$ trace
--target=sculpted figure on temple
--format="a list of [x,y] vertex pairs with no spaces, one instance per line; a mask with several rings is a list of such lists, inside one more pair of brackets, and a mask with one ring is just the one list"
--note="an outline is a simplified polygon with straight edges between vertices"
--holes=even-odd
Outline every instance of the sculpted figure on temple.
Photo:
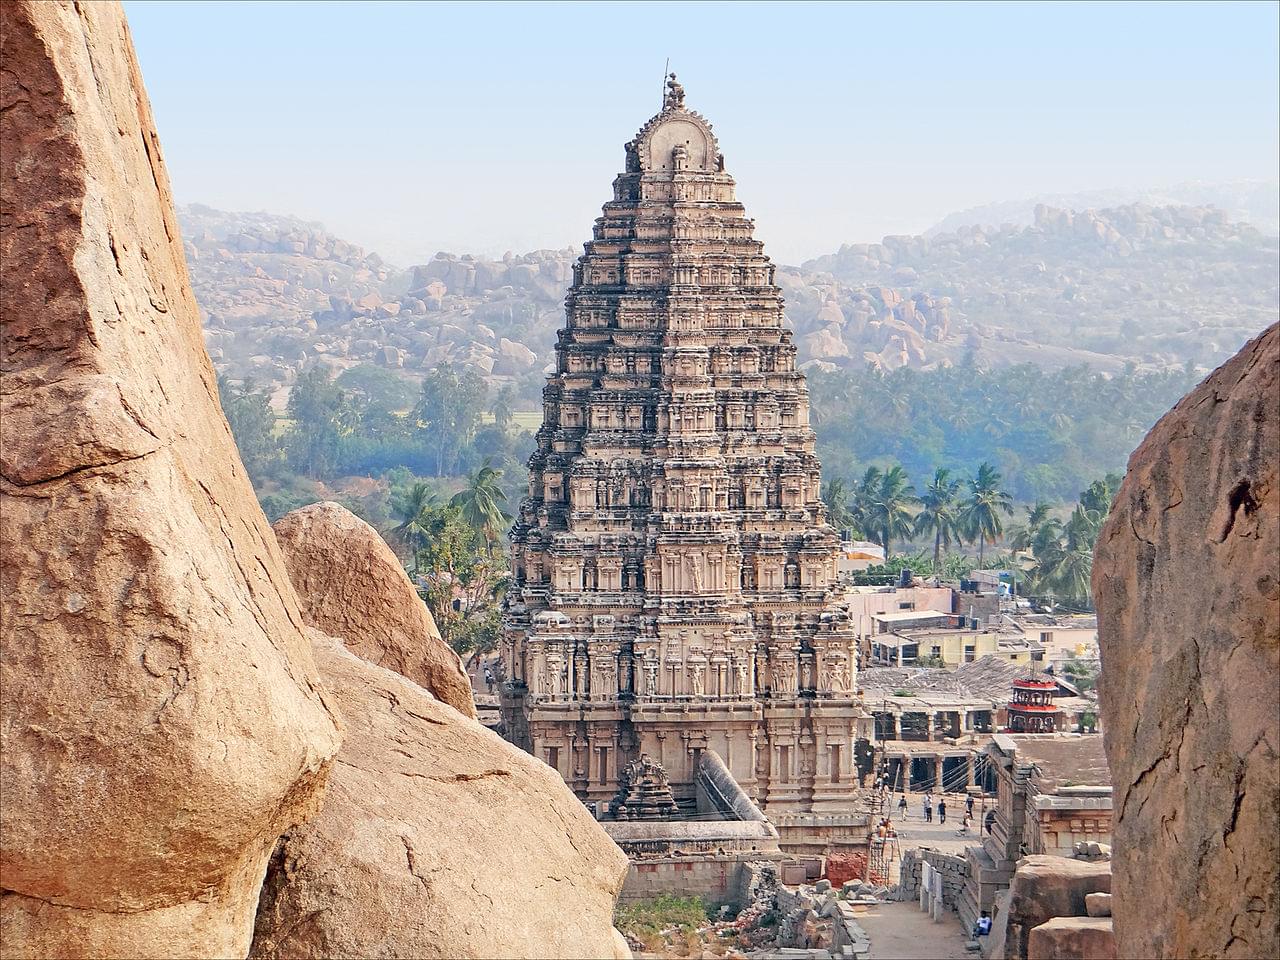
[[704,590],[703,575],[703,555],[700,553],[694,553],[687,556],[686,560],[692,581],[694,592],[700,593]]
[[597,666],[597,673],[598,681],[594,685],[594,691],[596,699],[607,699],[613,696],[617,690],[615,675],[615,663],[612,656],[605,656]]
[[666,84],[667,90],[666,96],[664,100],[664,109],[680,109],[684,108],[685,92],[683,86],[677,81],[675,73],[670,73]]

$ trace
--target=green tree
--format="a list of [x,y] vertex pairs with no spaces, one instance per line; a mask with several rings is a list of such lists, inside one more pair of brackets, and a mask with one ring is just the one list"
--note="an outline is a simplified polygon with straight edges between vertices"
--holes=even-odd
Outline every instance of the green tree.
[[933,572],[935,576],[941,574],[941,558],[942,550],[961,540],[960,506],[957,499],[961,481],[951,478],[948,468],[938,468],[920,499],[921,508],[915,519],[914,530],[917,535],[931,534],[934,540],[933,557]]
[[505,530],[512,518],[503,508],[507,499],[499,484],[503,473],[487,463],[468,479],[466,487],[451,498],[450,506],[459,510],[462,518],[484,537],[488,553],[492,553],[493,544]]
[[405,493],[392,499],[392,514],[398,522],[392,531],[393,535],[408,547],[412,555],[415,582],[420,572],[419,558],[429,532],[428,511],[437,504],[437,496],[429,484],[423,481],[416,481]]
[[289,461],[294,470],[314,479],[330,477],[341,462],[344,444],[358,432],[360,425],[359,410],[348,394],[333,382],[328,371],[316,365],[300,374],[290,393],[287,412],[293,422],[289,435]]
[[506,384],[499,389],[493,399],[490,409],[496,425],[505,431],[512,421],[514,414],[514,406],[516,397],[514,388],[510,384]]
[[978,565],[980,569],[983,561],[986,541],[997,542],[1003,533],[1001,514],[1009,515],[1013,514],[1012,496],[1001,488],[1002,476],[992,464],[983,461],[970,483],[970,494],[962,509],[962,524],[969,539],[979,541]]
[[870,505],[870,515],[871,527],[879,533],[879,542],[884,547],[886,558],[891,555],[891,545],[894,538],[909,538],[913,533],[914,525],[911,507],[919,502],[913,487],[901,465],[895,465],[880,476],[877,491]]
[[483,401],[487,388],[482,378],[471,368],[458,368],[451,364],[442,364],[424,379],[420,398],[414,414],[417,425],[426,435],[428,446],[435,451],[435,476],[444,476],[454,465],[463,446],[470,441],[478,423]]
[[276,416],[270,405],[266,392],[257,390],[253,380],[247,378],[239,387],[224,375],[220,374],[217,379],[220,403],[231,430],[243,463],[251,478],[256,482],[281,458],[281,448],[275,436]]
[[850,496],[844,477],[834,476],[824,485],[822,496],[829,522],[838,530],[856,528],[857,524],[849,505]]
[[500,604],[510,578],[505,555],[490,556],[486,550],[483,535],[464,519],[459,508],[450,505],[426,507],[422,515],[422,523],[426,531],[423,548],[419,552],[422,579],[425,584],[422,594],[445,641],[461,654],[474,654],[478,648],[496,641],[500,619]]
[[1050,505],[1038,500],[1034,505],[1026,508],[1027,516],[1025,522],[1010,531],[1010,546],[1014,551],[1029,550],[1035,542],[1041,531],[1046,525],[1053,521]]
[[868,466],[849,499],[850,517],[861,534],[879,542],[873,521],[873,505],[879,491],[882,474],[878,466]]

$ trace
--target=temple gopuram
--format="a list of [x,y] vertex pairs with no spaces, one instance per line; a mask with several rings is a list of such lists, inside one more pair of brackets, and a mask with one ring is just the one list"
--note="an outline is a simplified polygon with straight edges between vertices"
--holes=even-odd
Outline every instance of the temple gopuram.
[[544,418],[529,465],[529,490],[512,531],[514,586],[509,592],[504,625],[503,729],[507,737],[555,767],[582,799],[607,804],[640,757],[664,770],[677,805],[691,810],[700,755],[712,749],[768,815],[847,811],[858,789],[854,744],[865,721],[857,694],[855,633],[834,589],[838,538],[824,518],[806,386],[770,262],[740,202],[709,123],[684,104],[684,92],[672,74],[662,108],[625,147],[626,162],[575,270],[556,350],[556,370],[544,387]]

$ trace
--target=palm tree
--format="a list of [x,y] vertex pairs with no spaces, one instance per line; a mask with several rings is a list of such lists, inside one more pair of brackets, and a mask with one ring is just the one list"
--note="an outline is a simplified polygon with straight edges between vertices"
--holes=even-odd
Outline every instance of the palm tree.
[[1025,522],[1010,530],[1010,546],[1013,551],[1030,551],[1037,560],[1051,551],[1058,542],[1062,532],[1062,522],[1051,515],[1051,505],[1038,501],[1034,506],[1026,508],[1027,516]]
[[850,517],[862,535],[875,540],[878,535],[872,520],[873,504],[879,489],[882,474],[877,466],[869,466],[850,497]]
[[1012,498],[1007,492],[1000,489],[1002,477],[992,464],[982,462],[974,479],[969,481],[970,495],[962,508],[962,521],[969,537],[979,541],[978,565],[982,566],[985,543],[990,539],[994,544],[1004,532],[1000,514],[1011,515],[1013,511]]
[[502,507],[508,499],[498,483],[503,473],[486,461],[485,465],[468,479],[467,486],[451,498],[450,505],[459,509],[464,520],[485,538],[488,551],[492,555],[492,546],[512,518]]
[[914,529],[914,522],[910,507],[919,501],[904,469],[899,465],[895,465],[880,475],[878,488],[870,505],[871,528],[879,532],[887,563],[891,556],[891,542],[895,537],[910,538]]
[[845,479],[836,475],[828,481],[822,493],[822,499],[827,511],[829,522],[840,531],[856,525],[855,521],[849,506],[849,494]]
[[392,532],[410,548],[413,555],[414,573],[415,581],[419,572],[419,554],[429,530],[426,525],[426,515],[429,509],[436,504],[437,497],[429,484],[420,481],[415,483],[403,499],[393,506],[393,513],[401,522],[393,528]]
[[915,519],[915,531],[916,535],[932,533],[934,537],[933,572],[936,577],[941,569],[940,560],[943,547],[949,548],[954,540],[958,542],[962,533],[957,495],[960,488],[960,481],[952,479],[948,469],[939,467],[920,500],[922,508]]
[[490,410],[497,426],[505,430],[512,420],[514,413],[515,392],[511,385],[507,384],[497,391],[492,402]]

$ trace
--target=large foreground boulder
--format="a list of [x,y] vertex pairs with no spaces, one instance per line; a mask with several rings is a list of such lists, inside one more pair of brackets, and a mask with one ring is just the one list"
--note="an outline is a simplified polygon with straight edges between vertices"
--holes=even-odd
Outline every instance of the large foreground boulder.
[[1128,473],[1097,544],[1093,576],[1103,668],[1100,692],[1106,747],[1115,791],[1113,912],[1118,953],[1130,957],[1259,957],[1280,955],[1280,833],[1280,787],[1278,783],[1280,695],[1280,329],[1273,325],[1183,399],[1158,423],[1130,459]]
[[475,717],[472,689],[457,654],[442,640],[429,610],[416,593],[394,553],[373,528],[337,503],[325,502],[301,508],[282,517],[273,527],[308,625],[328,635],[338,637],[359,657],[405,676],[467,716]]
[[1059,917],[1033,928],[1030,933],[1028,947],[1028,960],[1117,960],[1111,918]]
[[1010,885],[1006,908],[1002,915],[1004,956],[1012,960],[1029,960],[1029,935],[1033,929],[1055,918],[1066,917],[1085,917],[1087,913],[1086,896],[1091,893],[1110,892],[1112,880],[1109,863],[1093,863],[1051,855],[1032,855],[1019,861]]
[[566,957],[603,958],[628,955],[612,929],[612,911],[627,868],[627,860],[552,769],[434,699],[401,676],[357,658],[337,640],[315,634],[316,659],[348,726],[320,815],[282,841],[263,889],[252,953],[257,958],[397,957],[438,958]]
[[302,616],[274,539],[253,495],[217,400],[215,376],[203,344],[155,129],[121,8],[115,3],[13,2],[0,5],[2,333],[0,337],[0,621],[0,773],[3,783],[0,841],[0,954],[7,956],[237,956],[247,951],[261,878],[279,835],[313,812],[339,741],[337,722],[323,699]]

